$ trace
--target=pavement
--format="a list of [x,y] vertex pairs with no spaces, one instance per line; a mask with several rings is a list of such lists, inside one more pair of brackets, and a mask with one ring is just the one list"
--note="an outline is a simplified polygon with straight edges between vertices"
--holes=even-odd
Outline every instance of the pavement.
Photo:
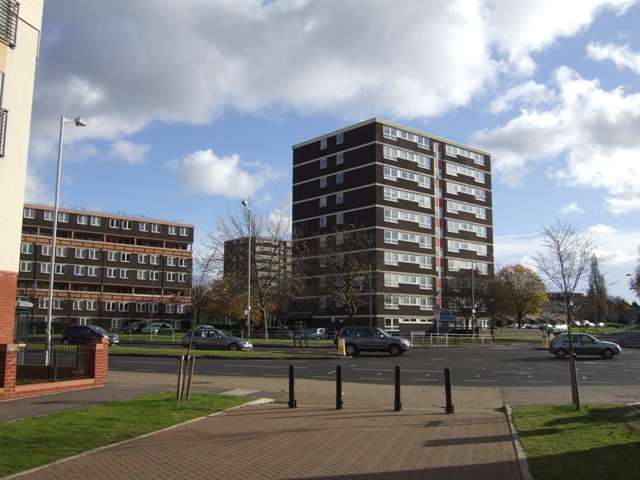
[[[393,385],[343,383],[343,409],[336,409],[336,387],[333,381],[297,379],[295,383],[296,408],[288,408],[289,386],[287,377],[198,376],[193,381],[193,391],[260,398],[237,408],[191,421],[157,432],[95,450],[5,478],[36,479],[241,479],[361,479],[374,480],[390,478],[415,479],[530,480],[527,462],[510,419],[508,404],[571,403],[570,389],[566,387],[452,387],[453,414],[445,414],[445,394],[443,385],[401,386],[402,411],[395,411],[395,393]],[[111,371],[106,386],[44,396],[0,402],[0,423],[159,392],[176,391],[177,375]],[[636,387],[616,388],[585,386],[579,391],[583,404],[613,404],[638,403],[640,394]]]

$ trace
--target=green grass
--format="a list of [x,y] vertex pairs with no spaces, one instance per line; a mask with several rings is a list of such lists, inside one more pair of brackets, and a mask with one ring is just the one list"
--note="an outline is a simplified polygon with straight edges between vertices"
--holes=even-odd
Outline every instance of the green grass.
[[251,398],[202,394],[192,394],[189,401],[180,403],[175,400],[175,394],[165,393],[98,405],[59,413],[0,424],[0,477],[36,467],[89,450],[128,439],[233,407],[251,400]]
[[559,479],[568,480],[634,480],[638,478],[640,470],[640,412],[625,406],[584,406],[578,412],[572,406],[560,405],[513,406],[514,420],[522,444],[526,453],[531,474],[535,480]]

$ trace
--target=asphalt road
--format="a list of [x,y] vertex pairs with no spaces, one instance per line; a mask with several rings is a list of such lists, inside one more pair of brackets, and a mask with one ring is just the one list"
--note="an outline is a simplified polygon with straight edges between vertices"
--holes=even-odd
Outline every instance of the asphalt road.
[[[195,373],[205,375],[220,375],[254,377],[288,377],[290,365],[294,365],[295,378],[334,381],[338,364],[342,366],[342,380],[346,382],[377,384],[394,384],[396,366],[400,366],[402,383],[406,385],[429,385],[443,382],[445,368],[450,368],[452,383],[465,386],[526,387],[549,387],[569,385],[569,360],[559,360],[544,350],[536,349],[529,344],[519,345],[514,345],[485,348],[438,349],[414,349],[400,357],[391,357],[385,354],[362,354],[355,357],[337,357],[329,359],[282,360],[226,359],[199,358],[196,362]],[[580,384],[604,387],[611,385],[624,386],[638,386],[640,382],[640,349],[623,349],[622,355],[606,360],[599,357],[581,357],[576,361]],[[178,363],[175,358],[163,357],[143,357],[112,355],[109,359],[109,370],[160,373],[178,373]]]

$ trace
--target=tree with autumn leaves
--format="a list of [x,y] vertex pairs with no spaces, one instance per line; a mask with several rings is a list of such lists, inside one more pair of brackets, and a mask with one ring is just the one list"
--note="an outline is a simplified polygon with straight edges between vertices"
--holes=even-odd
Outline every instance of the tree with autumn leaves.
[[521,327],[523,319],[529,316],[540,314],[543,305],[548,299],[545,285],[538,275],[532,270],[519,264],[505,267],[496,274],[496,280],[499,284],[500,293],[503,298],[502,306],[504,313],[515,318],[517,325]]

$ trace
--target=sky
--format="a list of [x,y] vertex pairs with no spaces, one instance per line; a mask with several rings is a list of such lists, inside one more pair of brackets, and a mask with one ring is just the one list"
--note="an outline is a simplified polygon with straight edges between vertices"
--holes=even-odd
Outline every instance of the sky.
[[161,2],[154,0],[46,0],[33,106],[26,201],[53,206],[60,116],[85,118],[86,128],[65,122],[60,206],[180,221],[195,225],[196,244],[203,242],[206,232],[215,232],[218,217],[242,214],[241,200],[249,198],[253,213],[266,216],[278,210],[291,214],[292,146],[375,116],[488,151],[492,156],[495,259],[497,267],[522,263],[531,267],[531,257],[540,250],[540,230],[563,221],[600,242],[596,254],[610,294],[637,301],[628,287],[628,276],[639,263],[640,225],[640,0],[208,0]]

